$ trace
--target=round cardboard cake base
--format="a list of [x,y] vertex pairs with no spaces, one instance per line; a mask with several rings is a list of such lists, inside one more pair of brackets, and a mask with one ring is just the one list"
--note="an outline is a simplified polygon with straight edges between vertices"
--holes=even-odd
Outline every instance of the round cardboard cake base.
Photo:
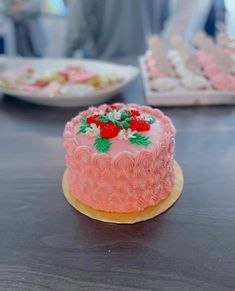
[[106,212],[107,211],[96,210],[82,203],[77,199],[73,197],[70,193],[67,181],[67,170],[65,170],[62,182],[63,191],[66,199],[74,208],[83,214],[91,218],[104,222],[123,224],[131,224],[147,220],[157,216],[164,212],[168,209],[175,203],[182,193],[184,181],[183,173],[181,168],[178,163],[174,160],[174,167],[176,176],[176,180],[172,191],[167,198],[163,200],[159,203],[157,205],[148,207],[141,211],[137,211],[128,213]]

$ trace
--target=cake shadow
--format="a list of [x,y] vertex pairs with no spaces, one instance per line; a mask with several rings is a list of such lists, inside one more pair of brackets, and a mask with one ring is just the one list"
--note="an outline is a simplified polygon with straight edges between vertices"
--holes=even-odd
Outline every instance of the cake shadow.
[[[94,246],[105,247],[105,249],[109,249],[110,251],[123,252],[133,250],[131,251],[142,249],[143,237],[146,242],[153,239],[153,237],[156,238],[157,234],[161,232],[165,220],[161,219],[161,215],[154,219],[133,224],[122,224],[106,223],[94,220],[81,214],[80,213],[79,218],[78,230],[81,236],[86,238],[86,242],[88,247],[92,245]],[[73,211],[77,212],[76,210]]]

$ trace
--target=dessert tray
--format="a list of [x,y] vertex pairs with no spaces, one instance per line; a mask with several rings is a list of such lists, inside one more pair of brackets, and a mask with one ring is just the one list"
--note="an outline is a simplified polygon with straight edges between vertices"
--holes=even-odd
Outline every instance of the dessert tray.
[[138,69],[134,67],[114,64],[106,62],[91,60],[60,59],[8,58],[0,55],[0,93],[10,95],[22,100],[42,105],[67,107],[72,106],[85,106],[94,105],[105,102],[114,95],[121,91],[124,87],[137,77],[138,73]]
[[150,105],[161,106],[213,105],[222,104],[235,104],[235,50],[234,41],[230,40],[226,35],[220,35],[215,42],[203,33],[199,33],[194,39],[194,43],[197,49],[192,49],[181,36],[174,36],[171,41],[172,47],[170,50],[165,50],[162,45],[160,39],[156,35],[149,39],[149,49],[144,56],[139,56],[139,63],[144,86],[146,103]]

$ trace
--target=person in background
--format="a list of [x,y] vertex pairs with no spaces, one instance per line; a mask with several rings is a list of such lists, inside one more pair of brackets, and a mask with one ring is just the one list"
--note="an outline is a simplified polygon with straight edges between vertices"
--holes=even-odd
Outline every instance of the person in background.
[[103,0],[67,0],[69,9],[67,38],[66,45],[67,46],[66,55],[70,57],[77,53],[79,49],[84,57],[95,58],[102,58],[107,59],[127,55],[137,55],[145,50],[146,44],[146,36],[154,32],[158,33],[162,30],[164,21],[167,17],[168,7],[168,1],[166,0]]
[[170,16],[164,27],[164,30],[162,34],[163,37],[166,42],[175,34],[181,34],[188,42],[192,42],[194,35],[198,32],[203,30],[207,21],[213,2],[213,0],[171,0],[171,11]]
[[[2,15],[1,14],[1,13],[0,13],[0,55],[1,54],[5,53],[5,44],[4,35],[2,29],[4,26],[4,19]],[[0,1],[0,12],[1,12],[1,11],[2,5],[1,6],[2,3]]]
[[[80,51],[84,57],[109,59],[115,57],[130,55],[138,55],[143,53],[146,49],[146,40],[150,35],[162,32],[162,36],[165,41],[170,38],[172,34],[178,33],[182,34],[190,40],[197,31],[202,29],[205,24],[207,16],[209,12],[212,0],[149,0],[147,1],[139,0],[70,0],[67,1],[70,13],[68,19],[67,45],[66,54],[69,58]],[[164,22],[166,22],[165,29],[164,29]]]
[[42,1],[38,0],[6,0],[4,3],[4,13],[12,20],[14,28],[15,33],[15,37],[16,49],[18,55],[25,57],[41,57],[45,48],[45,37],[43,29],[40,21],[41,13],[41,5]]

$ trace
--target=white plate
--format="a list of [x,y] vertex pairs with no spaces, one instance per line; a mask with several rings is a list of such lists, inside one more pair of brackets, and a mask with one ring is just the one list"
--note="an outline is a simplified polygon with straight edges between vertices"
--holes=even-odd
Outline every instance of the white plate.
[[150,105],[159,106],[189,106],[208,105],[231,104],[235,104],[235,91],[222,91],[216,90],[212,88],[205,90],[191,90],[187,89],[180,85],[180,81],[178,86],[173,90],[165,92],[161,92],[155,91],[151,89],[150,82],[148,76],[147,68],[145,62],[144,56],[139,57],[139,62],[141,70],[142,79],[143,79],[145,95],[146,103]]
[[73,59],[57,59],[13,58],[0,57],[0,70],[5,69],[12,69],[24,65],[32,67],[38,72],[54,72],[60,70],[69,65],[80,65],[86,69],[93,72],[104,75],[114,74],[123,79],[123,82],[106,89],[101,90],[88,93],[82,96],[70,95],[68,96],[62,95],[50,97],[25,91],[18,91],[10,89],[6,89],[0,88],[0,93],[4,94],[8,94],[18,98],[19,99],[33,103],[50,106],[70,107],[71,106],[85,106],[94,105],[106,102],[106,101],[119,92],[129,83],[137,77],[139,72],[137,68],[130,66],[119,65],[102,61]]

